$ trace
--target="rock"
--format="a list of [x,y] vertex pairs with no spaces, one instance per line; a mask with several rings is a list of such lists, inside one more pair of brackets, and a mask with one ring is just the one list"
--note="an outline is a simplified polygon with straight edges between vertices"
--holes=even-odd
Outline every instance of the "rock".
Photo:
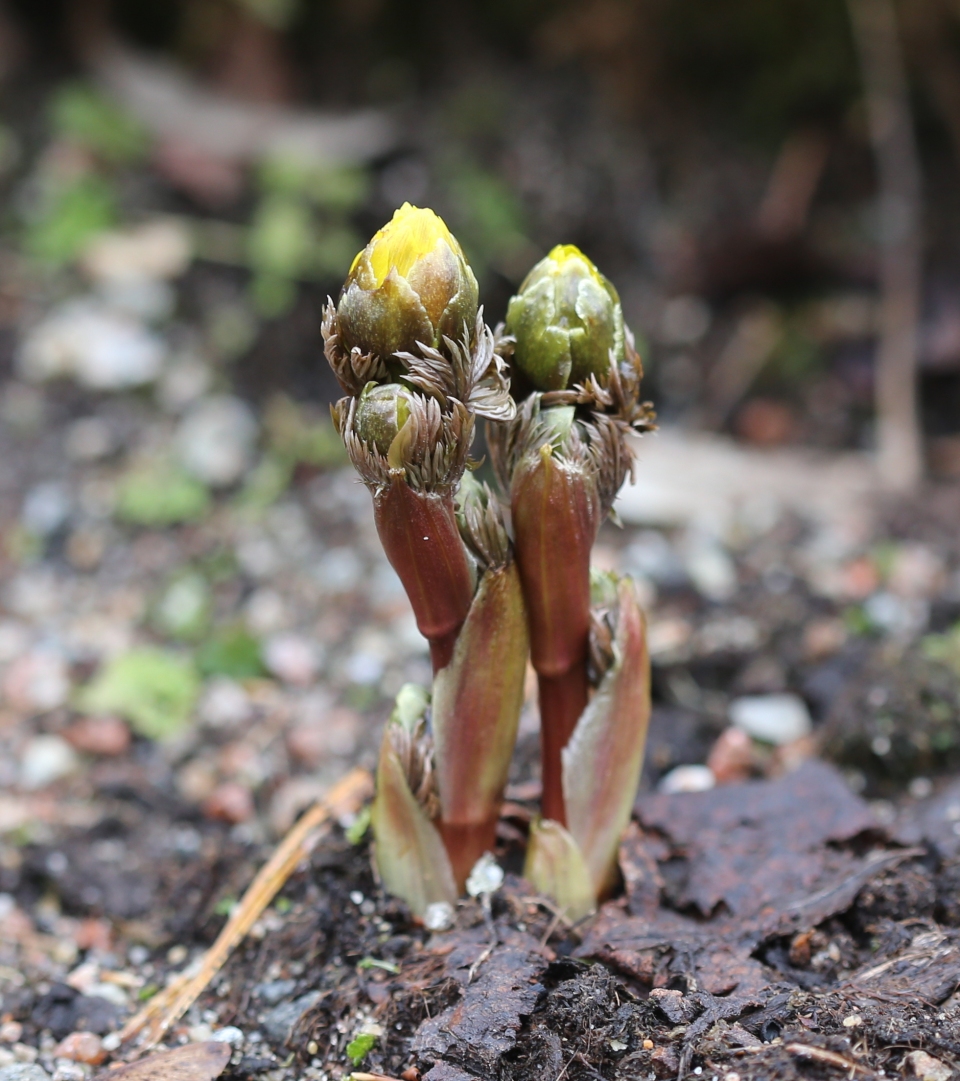
[[176,437],[179,459],[185,469],[204,483],[215,487],[228,486],[238,481],[250,467],[258,431],[256,421],[250,408],[238,398],[226,395],[204,398],[189,410],[181,424]]
[[99,294],[112,310],[117,311],[147,322],[158,322],[171,317],[176,305],[176,293],[168,283],[144,278],[131,278],[103,283],[98,290]]
[[338,707],[331,709],[325,709],[317,715],[312,715],[312,711],[307,710],[303,719],[287,732],[287,746],[290,753],[296,760],[309,768],[315,768],[330,756],[349,756],[355,749],[362,719],[358,713],[348,707]]
[[682,765],[674,768],[661,779],[658,785],[658,791],[667,794],[685,793],[705,791],[713,788],[716,783],[716,779],[711,769],[705,765]]
[[192,258],[192,245],[190,235],[183,224],[173,219],[156,219],[131,228],[100,233],[88,244],[81,258],[81,267],[91,277],[99,281],[123,281],[131,279],[170,279],[180,276],[187,268]]
[[254,636],[268,636],[284,629],[289,621],[289,613],[283,598],[276,590],[268,587],[261,587],[254,592],[244,606],[244,618],[247,627]]
[[620,555],[620,565],[625,573],[636,575],[648,579],[659,587],[674,588],[683,585],[688,578],[682,560],[663,533],[655,530],[641,530]]
[[96,390],[118,390],[153,382],[161,372],[166,354],[166,346],[162,339],[129,316],[112,310],[101,302],[87,298],[65,302],[27,335],[20,348],[17,359],[21,375],[29,381],[40,382],[61,377],[73,377],[84,386]]
[[50,1081],[50,1076],[41,1066],[34,1064],[21,1064],[7,1065],[0,1069],[0,1081]]
[[811,719],[805,702],[794,694],[769,694],[741,697],[730,703],[729,714],[732,723],[754,739],[780,746],[808,736],[812,729]]
[[226,782],[217,786],[203,803],[203,813],[208,818],[233,824],[249,821],[255,814],[255,807],[252,795],[247,787],[237,782]]
[[746,402],[738,411],[734,420],[734,429],[739,438],[753,445],[763,447],[781,446],[792,441],[797,436],[797,422],[794,412],[788,404],[771,398],[757,397]]
[[67,427],[64,442],[64,449],[71,460],[79,462],[93,462],[101,460],[110,455],[118,446],[109,425],[99,417],[93,416],[78,419]]
[[921,1050],[909,1052],[905,1057],[904,1063],[909,1069],[912,1075],[922,1081],[948,1081],[955,1076],[954,1070],[946,1064]]
[[72,508],[70,496],[64,485],[55,481],[35,485],[26,493],[21,510],[21,523],[28,532],[45,538],[53,535],[65,525],[69,518]]
[[268,671],[285,683],[305,687],[313,683],[320,667],[321,658],[317,646],[303,636],[292,633],[278,633],[270,637],[265,641],[263,649],[263,658]]
[[297,981],[293,979],[280,979],[266,982],[256,985],[253,990],[253,994],[269,1005],[274,1006],[293,993],[296,989]]
[[254,707],[247,693],[240,684],[226,677],[215,677],[209,683],[204,692],[199,707],[199,717],[209,727],[226,729],[238,727],[250,720],[254,712]]
[[76,990],[64,983],[55,983],[37,1000],[30,1020],[39,1027],[49,1029],[56,1040],[61,1040],[74,1031],[87,1031],[101,1036],[114,1030],[119,1026],[121,1011],[118,1006],[102,997],[79,994]]
[[749,735],[741,729],[734,727],[729,727],[722,732],[712,747],[707,760],[707,766],[712,772],[717,783],[724,784],[736,783],[747,779],[750,775],[754,759],[753,745]]
[[56,1058],[62,1058],[91,1065],[98,1065],[103,1062],[106,1057],[106,1052],[103,1047],[101,1038],[94,1033],[81,1031],[72,1033],[66,1037],[58,1044],[53,1053]]
[[5,673],[2,686],[5,700],[12,709],[28,714],[44,713],[58,708],[67,702],[70,691],[70,683],[66,663],[60,655],[52,650],[36,649],[14,660]]
[[323,994],[319,989],[307,993],[290,1002],[280,1004],[266,1014],[263,1020],[263,1028],[269,1038],[276,1044],[281,1045],[285,1043],[297,1022],[304,1013],[319,1001]]
[[82,1064],[69,1061],[70,1060],[61,1060],[57,1064],[52,1077],[52,1081],[87,1081],[88,1072]]
[[160,406],[169,413],[180,413],[208,392],[212,383],[212,373],[209,367],[201,358],[189,354],[177,358],[168,364],[157,386],[157,396]]
[[131,743],[131,735],[129,727],[121,718],[109,715],[80,717],[63,732],[63,736],[76,750],[90,754],[109,757],[125,754]]
[[65,548],[65,553],[69,562],[74,569],[83,572],[90,572],[96,569],[102,561],[106,547],[106,538],[102,532],[92,529],[78,529],[71,532]]
[[80,766],[80,761],[74,749],[61,736],[51,735],[40,735],[31,739],[25,747],[20,764],[20,785],[26,789],[40,789],[74,772]]
[[687,573],[697,590],[710,601],[720,602],[730,599],[737,589],[737,575],[735,566],[731,558],[717,539],[710,535],[696,530],[689,532],[684,545],[684,562]]
[[245,1040],[245,1036],[242,1030],[235,1026],[227,1026],[213,1033],[212,1037],[213,1041],[226,1043],[235,1048],[241,1047]]

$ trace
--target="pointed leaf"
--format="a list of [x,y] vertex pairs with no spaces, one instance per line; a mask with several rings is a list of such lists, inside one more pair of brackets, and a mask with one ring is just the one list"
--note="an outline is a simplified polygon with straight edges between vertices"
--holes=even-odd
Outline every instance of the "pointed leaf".
[[650,674],[644,615],[639,606],[635,585],[629,578],[623,578],[618,587],[619,610],[613,647],[615,660],[580,719],[569,743],[563,750],[563,783],[568,827],[585,856],[596,894],[601,897],[615,880],[617,851],[621,836],[628,823],[641,772],[650,711]]
[[528,640],[522,595],[516,566],[512,564],[484,574],[466,620],[458,636],[451,661],[434,679],[432,720],[442,825],[458,880],[462,881],[483,852],[492,847],[497,818],[515,741],[523,699]]
[[569,920],[575,921],[592,912],[597,905],[589,870],[577,843],[568,831],[555,821],[537,818],[531,825],[524,871],[524,876],[537,891],[553,899]]
[[377,793],[372,807],[371,823],[376,843],[375,854],[377,869],[387,891],[404,900],[416,916],[423,916],[430,904],[437,902],[456,903],[457,893],[450,864],[439,833],[410,790],[401,761],[394,748],[389,725],[384,735],[377,772]]

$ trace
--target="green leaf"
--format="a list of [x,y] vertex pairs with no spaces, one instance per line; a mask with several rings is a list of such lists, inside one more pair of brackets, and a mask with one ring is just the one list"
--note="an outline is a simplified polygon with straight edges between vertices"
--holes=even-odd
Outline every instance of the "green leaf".
[[75,83],[61,87],[54,96],[51,106],[51,118],[54,129],[60,134],[83,144],[104,158],[116,163],[132,161],[143,155],[148,147],[146,133],[130,115],[91,87]]
[[116,513],[118,518],[131,524],[149,527],[158,527],[199,520],[206,512],[209,505],[209,494],[204,485],[169,463],[162,462],[136,468],[121,479],[117,496]]
[[178,734],[187,724],[199,691],[199,679],[192,665],[177,655],[160,649],[146,647],[131,651],[110,661],[94,679],[78,693],[76,704],[79,710],[91,713],[115,713],[129,720],[136,732],[151,739],[164,739]]
[[596,895],[601,897],[616,878],[617,853],[621,836],[629,821],[641,772],[650,712],[650,667],[647,649],[645,621],[638,602],[635,585],[628,577],[619,580],[615,635],[613,642],[614,661],[588,704],[562,754],[564,795],[568,828],[585,859]]
[[199,648],[196,655],[196,663],[199,670],[204,676],[221,675],[237,680],[255,678],[263,674],[264,669],[260,642],[241,625],[232,625],[220,630]]
[[105,179],[88,174],[77,179],[68,185],[51,192],[38,213],[29,223],[24,241],[26,252],[37,259],[55,265],[66,263],[76,257],[94,236],[114,225],[117,219],[116,200],[113,188]]
[[357,967],[362,970],[367,970],[373,968],[377,968],[396,975],[400,973],[400,967],[395,963],[375,958],[370,956],[366,956],[358,963]]
[[375,851],[376,864],[385,889],[405,901],[416,916],[423,916],[430,904],[438,902],[456,903],[457,892],[449,859],[439,833],[412,792],[394,740],[402,747],[410,747],[410,734],[391,721],[384,732],[377,773],[377,791],[371,813],[371,822],[376,842]]
[[370,827],[371,821],[371,805],[364,805],[360,810],[345,831],[346,838],[351,845],[357,845],[361,844]]
[[589,870],[577,842],[564,827],[555,821],[536,818],[531,826],[523,875],[537,891],[555,900],[561,910],[568,919],[578,921],[596,908],[596,897]]
[[370,1033],[360,1033],[347,1045],[346,1052],[351,1061],[354,1066],[360,1065],[369,1052],[373,1049],[377,1041],[377,1036]]

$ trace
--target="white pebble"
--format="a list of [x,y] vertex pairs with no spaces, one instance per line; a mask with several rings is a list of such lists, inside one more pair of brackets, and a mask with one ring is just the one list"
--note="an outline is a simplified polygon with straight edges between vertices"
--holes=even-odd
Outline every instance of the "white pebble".
[[182,421],[176,437],[179,458],[184,468],[205,483],[217,487],[230,485],[238,481],[250,467],[258,431],[255,417],[247,404],[238,398],[226,394],[203,399],[193,406]]
[[243,1045],[245,1038],[243,1031],[235,1026],[227,1026],[213,1033],[212,1038],[213,1041],[226,1043],[235,1048]]
[[40,789],[74,772],[79,766],[79,757],[72,747],[60,737],[55,735],[41,735],[35,737],[28,742],[21,759],[20,772],[20,785],[26,789]]
[[792,694],[771,694],[740,697],[730,704],[729,714],[731,722],[753,738],[775,745],[783,745],[809,735],[812,729],[809,712],[803,700]]
[[710,768],[704,765],[681,765],[673,769],[662,778],[658,785],[658,791],[665,794],[689,793],[710,790],[716,785],[716,779]]

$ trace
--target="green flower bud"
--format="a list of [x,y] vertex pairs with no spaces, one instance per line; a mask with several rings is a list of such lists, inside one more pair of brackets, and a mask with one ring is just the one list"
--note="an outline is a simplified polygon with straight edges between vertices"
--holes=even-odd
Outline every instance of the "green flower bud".
[[508,306],[506,328],[516,339],[514,358],[517,366],[538,391],[560,390],[583,381],[592,375],[603,381],[612,360],[618,364],[624,359],[624,327],[619,297],[613,286],[575,245],[558,245],[533,268]]
[[355,418],[355,429],[360,439],[373,446],[386,457],[394,440],[410,416],[413,393],[401,385],[393,383],[378,385],[372,382],[366,385],[359,398]]
[[441,218],[430,209],[419,209],[405,202],[386,226],[379,231],[353,261],[337,307],[340,336],[345,346],[385,357],[404,351],[415,351],[417,342],[439,348],[445,335],[458,342],[464,335],[464,325],[472,332],[478,312],[478,285],[460,246]]

